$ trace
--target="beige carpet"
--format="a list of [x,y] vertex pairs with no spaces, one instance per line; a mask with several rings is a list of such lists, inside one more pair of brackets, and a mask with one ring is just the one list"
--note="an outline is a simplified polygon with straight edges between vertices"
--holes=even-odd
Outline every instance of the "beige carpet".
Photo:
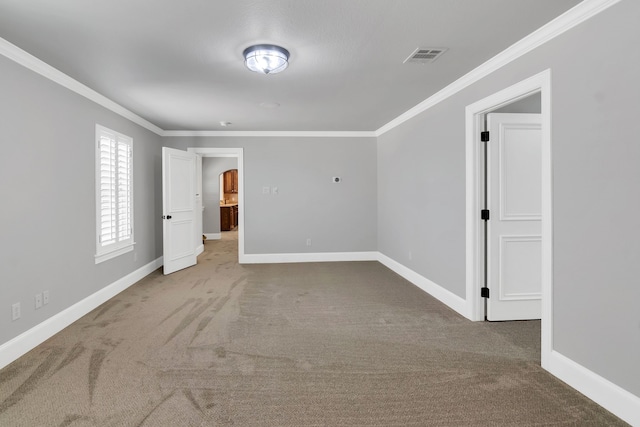
[[236,233],[224,233],[223,241],[207,241],[198,265],[165,277],[158,270],[4,369],[0,371],[0,426],[509,426],[613,426],[626,424],[542,370],[539,365],[540,322],[471,323],[376,262],[258,265],[238,266]]

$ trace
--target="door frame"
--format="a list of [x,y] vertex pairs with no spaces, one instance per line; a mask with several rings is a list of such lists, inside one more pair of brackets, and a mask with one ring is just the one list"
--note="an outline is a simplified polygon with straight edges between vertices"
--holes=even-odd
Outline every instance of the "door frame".
[[189,147],[186,151],[192,152],[203,157],[226,157],[237,158],[238,180],[238,259],[240,264],[246,263],[245,246],[245,229],[244,190],[244,171],[243,148],[223,148],[201,147]]
[[543,368],[547,368],[553,347],[552,336],[553,329],[552,296],[553,283],[552,268],[553,264],[552,223],[552,174],[551,141],[551,71],[548,69],[467,106],[465,112],[466,194],[466,289],[467,317],[475,321],[484,320],[484,301],[480,294],[480,290],[483,285],[483,261],[484,253],[483,242],[484,236],[480,211],[483,205],[483,169],[480,133],[484,128],[484,115],[505,105],[539,92],[541,97],[542,147],[542,278],[541,325],[541,360]]

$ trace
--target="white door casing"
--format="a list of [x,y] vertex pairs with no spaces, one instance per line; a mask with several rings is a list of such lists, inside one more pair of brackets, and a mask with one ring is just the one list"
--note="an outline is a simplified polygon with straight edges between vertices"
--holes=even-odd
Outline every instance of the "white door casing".
[[204,211],[202,185],[202,156],[196,154],[196,208],[194,232],[194,244],[196,248],[196,256],[200,255],[204,251],[203,234],[203,221]]
[[494,113],[487,116],[487,127],[490,132],[490,140],[488,144],[487,183],[488,206],[491,213],[488,223],[488,284],[490,295],[487,304],[487,320],[520,320],[541,318],[542,249],[541,146],[542,139],[540,114],[506,114]]
[[163,146],[162,153],[163,210],[163,256],[164,264],[163,271],[165,275],[196,264],[197,260],[194,238],[196,219],[196,154],[169,148]]

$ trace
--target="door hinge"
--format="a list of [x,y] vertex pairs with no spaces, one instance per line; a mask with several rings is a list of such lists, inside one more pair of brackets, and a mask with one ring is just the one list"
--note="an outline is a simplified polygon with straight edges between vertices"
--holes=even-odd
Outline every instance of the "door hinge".
[[481,134],[481,141],[484,142],[488,142],[490,139],[490,132],[488,131],[482,131]]
[[490,219],[490,210],[486,209],[482,209],[484,210],[481,210],[481,220],[485,220],[486,221]]
[[490,291],[488,287],[485,287],[481,288],[481,297],[484,298],[489,298],[490,296]]

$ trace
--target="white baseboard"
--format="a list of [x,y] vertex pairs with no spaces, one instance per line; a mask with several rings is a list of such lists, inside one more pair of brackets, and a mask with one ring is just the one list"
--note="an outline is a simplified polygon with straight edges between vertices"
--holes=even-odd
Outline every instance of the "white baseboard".
[[277,263],[327,262],[358,261],[378,261],[413,284],[442,302],[462,315],[468,318],[468,305],[465,299],[458,296],[392,259],[376,251],[369,252],[309,253],[252,254],[242,254],[240,262],[244,264]]
[[[162,257],[155,260],[39,324],[29,330],[0,346],[0,369],[12,362],[80,318],[129,287],[164,264]],[[561,354],[552,350],[546,369],[552,374],[620,418],[634,426],[640,426],[640,397],[636,396]],[[378,261],[422,290],[426,292],[465,317],[469,318],[466,300],[456,295],[387,256],[378,252],[352,252],[348,253],[309,253],[287,254],[244,254],[242,263],[287,263],[353,261]]]
[[203,253],[204,251],[204,243],[200,245],[196,248],[196,256],[197,256]]
[[241,263],[246,264],[277,263],[292,263],[315,262],[331,262],[354,261],[376,261],[378,258],[378,252],[333,252],[331,253],[291,253],[269,254],[244,254],[241,258]]
[[552,351],[547,364],[546,369],[552,374],[609,411],[633,426],[640,426],[640,398],[629,392],[556,351]]
[[220,234],[222,233],[206,233],[204,234],[208,241],[209,240],[220,240],[222,235]]
[[[552,374],[609,411],[633,426],[640,426],[640,398],[563,355],[556,351],[552,351],[548,363],[543,367]],[[380,253],[378,260],[384,265],[421,289],[439,300],[465,317],[471,319],[467,301],[425,278],[407,267]]]
[[385,255],[378,252],[378,261],[416,286],[440,301],[463,316],[469,319],[468,312],[468,306],[467,301],[421,275]]
[[66,309],[49,318],[0,346],[0,369],[9,364],[37,346],[96,308],[126,289],[163,265],[163,258],[160,257],[111,284],[103,288]]

